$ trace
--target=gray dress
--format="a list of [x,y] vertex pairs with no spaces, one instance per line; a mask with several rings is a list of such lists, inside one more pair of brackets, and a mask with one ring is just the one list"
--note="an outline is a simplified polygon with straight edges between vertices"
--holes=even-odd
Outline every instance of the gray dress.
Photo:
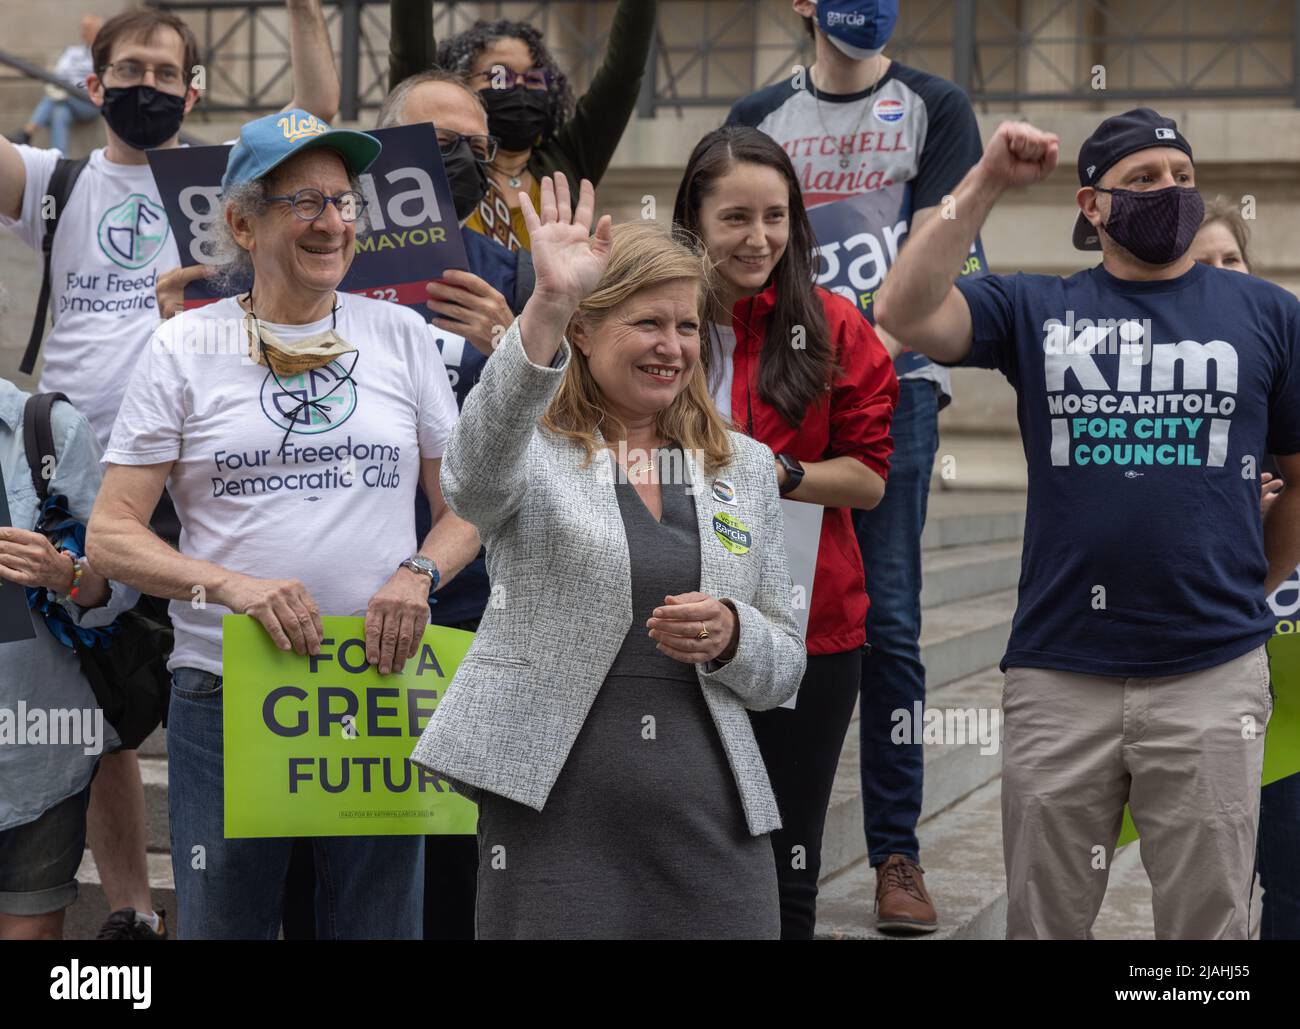
[[658,651],[644,624],[666,596],[698,590],[700,537],[693,500],[682,483],[662,485],[662,521],[656,523],[632,485],[616,479],[616,490],[627,538],[631,567],[633,622],[541,813],[493,793],[483,793],[477,824],[480,856],[476,918],[478,938],[779,938],[780,925],[778,894],[770,837],[748,834],[739,793],[693,665],[676,661]]

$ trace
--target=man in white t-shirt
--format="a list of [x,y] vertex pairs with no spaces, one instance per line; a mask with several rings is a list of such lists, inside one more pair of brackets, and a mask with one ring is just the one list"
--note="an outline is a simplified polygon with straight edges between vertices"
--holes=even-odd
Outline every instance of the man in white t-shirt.
[[[279,928],[293,839],[225,839],[223,829],[222,616],[230,611],[256,617],[280,648],[309,655],[320,651],[321,615],[365,614],[367,659],[385,675],[415,655],[429,615],[429,593],[477,554],[478,535],[445,508],[438,483],[440,458],[458,413],[445,368],[422,318],[402,306],[336,291],[355,255],[356,227],[366,204],[355,183],[381,150],[373,135],[332,129],[303,110],[248,122],[230,154],[222,187],[226,252],[234,256],[226,275],[253,273],[251,291],[172,318],[161,326],[134,371],[104,459],[108,467],[87,537],[94,561],[151,594],[172,597],[174,687],[169,715],[169,807],[180,931],[185,938],[274,938]],[[321,935],[342,938],[422,937],[423,839],[407,836],[320,838],[322,879],[317,900]],[[167,482],[183,526],[178,553],[149,531],[149,515]],[[416,550],[414,500],[417,475],[434,509],[434,528]],[[205,868],[191,868],[192,847],[206,848]],[[197,588],[207,602],[190,604]]]
[[[39,392],[62,391],[88,419],[101,445],[106,445],[132,368],[158,322],[153,285],[159,274],[181,263],[144,151],[149,148],[179,146],[182,122],[199,98],[192,84],[199,57],[198,41],[186,23],[167,11],[147,7],[127,11],[104,22],[91,47],[94,69],[85,81],[91,100],[105,118],[106,146],[92,152],[61,213],[51,255],[51,330],[45,344]],[[151,905],[145,854],[144,796],[136,752],[119,751],[104,758],[92,792],[88,837],[113,915],[103,931],[111,938],[147,938],[166,931]],[[48,193],[60,152],[15,145],[0,137],[0,220],[39,253],[50,211]],[[338,107],[339,89],[319,0],[288,0],[295,105],[328,119]]]

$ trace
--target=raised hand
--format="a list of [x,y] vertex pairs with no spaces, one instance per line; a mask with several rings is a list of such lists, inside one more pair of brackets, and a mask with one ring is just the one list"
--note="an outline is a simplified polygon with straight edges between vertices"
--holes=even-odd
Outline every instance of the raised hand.
[[987,174],[1000,186],[1005,187],[1030,185],[1043,179],[1056,167],[1059,157],[1059,138],[1054,134],[1040,130],[1025,122],[1002,122],[988,143],[980,163]]
[[578,207],[571,211],[570,187],[564,174],[557,172],[554,178],[544,177],[541,186],[541,213],[536,213],[527,194],[520,193],[521,208],[530,237],[531,251],[536,273],[534,296],[550,305],[574,309],[596,286],[608,261],[611,249],[612,219],[607,215],[600,218],[593,236],[591,229],[595,205],[594,188],[588,180],[581,180]]

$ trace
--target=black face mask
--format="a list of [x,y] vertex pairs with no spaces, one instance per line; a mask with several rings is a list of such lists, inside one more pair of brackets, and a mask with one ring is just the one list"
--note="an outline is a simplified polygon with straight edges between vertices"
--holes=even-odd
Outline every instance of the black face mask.
[[100,111],[114,133],[131,147],[142,150],[159,146],[176,135],[180,128],[184,115],[185,95],[175,95],[159,91],[153,87],[141,84],[129,87],[106,87],[104,93],[104,103]]
[[501,148],[507,151],[522,152],[536,145],[545,132],[549,123],[550,105],[549,95],[546,91],[528,89],[521,84],[506,90],[485,89],[479,92],[488,111],[489,132],[498,138]]
[[475,158],[468,141],[461,139],[451,153],[442,155],[442,160],[449,184],[458,221],[463,221],[471,215],[487,191],[489,183],[486,168]]
[[1196,188],[1172,186],[1152,191],[1094,188],[1111,196],[1111,209],[1104,227],[1109,236],[1140,260],[1153,265],[1168,264],[1185,255],[1201,225],[1204,214],[1203,200]]

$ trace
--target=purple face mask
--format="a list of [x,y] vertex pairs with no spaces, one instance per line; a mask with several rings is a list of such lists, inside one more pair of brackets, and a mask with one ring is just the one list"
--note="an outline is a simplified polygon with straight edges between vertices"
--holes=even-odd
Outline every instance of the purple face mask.
[[1199,192],[1193,187],[1173,186],[1151,191],[1136,191],[1095,187],[1097,191],[1111,195],[1111,211],[1103,228],[1114,241],[1144,262],[1155,265],[1169,264],[1186,253],[1201,225],[1204,214],[1204,204]]

